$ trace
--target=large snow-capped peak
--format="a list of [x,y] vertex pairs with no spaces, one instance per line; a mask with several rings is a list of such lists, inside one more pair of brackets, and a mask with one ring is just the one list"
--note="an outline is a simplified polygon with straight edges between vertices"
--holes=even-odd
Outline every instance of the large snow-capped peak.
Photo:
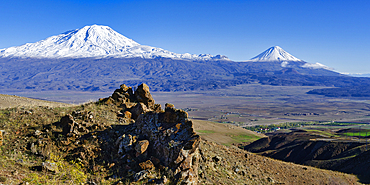
[[28,43],[20,46],[7,48],[0,50],[0,57],[43,58],[60,58],[69,57],[74,58],[97,57],[114,57],[131,58],[135,57],[148,58],[154,58],[161,57],[179,59],[204,60],[215,59],[229,60],[226,57],[217,55],[215,56],[204,54],[197,55],[191,54],[178,54],[159,48],[142,45],[124,36],[107,26],[95,25],[90,26],[86,26],[82,28],[66,32],[59,35],[49,37],[44,40],[39,41],[35,43]]
[[249,60],[252,61],[303,61],[297,58],[285,51],[280,47],[278,46],[273,46],[275,47],[271,47],[265,51],[255,57]]

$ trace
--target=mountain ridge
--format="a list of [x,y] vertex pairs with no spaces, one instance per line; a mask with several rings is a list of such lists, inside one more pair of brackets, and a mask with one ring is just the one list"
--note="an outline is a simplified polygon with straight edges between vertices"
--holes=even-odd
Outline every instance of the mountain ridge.
[[[223,55],[198,54],[200,55],[186,53],[182,54],[178,54],[164,49],[140,44],[129,38],[117,32],[108,26],[98,25],[92,25],[90,26],[84,26],[83,28],[72,30],[56,35],[52,36],[40,41],[33,43],[27,43],[23,45],[0,49],[0,58],[18,58],[22,59],[27,58],[47,58],[51,59],[66,58],[141,58],[145,59],[168,58],[179,60],[191,60],[195,61],[210,60],[217,60],[232,61]],[[303,62],[301,67],[305,68],[318,69],[322,68],[324,69],[331,70],[333,69],[319,63],[313,64],[304,62],[303,60],[297,58],[285,51],[280,46],[274,46],[269,48],[260,54],[253,58],[243,62],[281,62],[281,67],[291,67],[290,62]]]

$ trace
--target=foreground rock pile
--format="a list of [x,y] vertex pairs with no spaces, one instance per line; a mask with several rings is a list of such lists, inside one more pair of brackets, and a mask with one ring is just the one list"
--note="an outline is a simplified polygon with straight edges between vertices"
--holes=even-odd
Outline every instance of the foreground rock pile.
[[93,112],[85,110],[75,111],[62,117],[59,122],[38,129],[33,133],[29,147],[33,154],[47,157],[53,147],[68,154],[65,158],[70,161],[78,161],[84,166],[88,166],[91,172],[106,172],[111,179],[129,179],[136,182],[163,184],[170,182],[190,184],[198,184],[199,145],[200,137],[194,133],[192,122],[188,120],[188,116],[186,112],[174,108],[173,104],[167,104],[163,111],[160,104],[156,104],[146,84],[141,84],[135,91],[130,87],[123,85],[108,98],[100,99],[97,103],[101,107],[114,112],[113,115],[106,116],[113,124],[98,121],[99,116]]
[[[199,155],[198,148],[200,137],[194,133],[192,121],[187,120],[188,116],[186,112],[174,108],[172,104],[166,104],[164,112],[161,108],[160,104],[156,104],[149,91],[149,87],[145,84],[141,84],[136,90],[134,94],[131,88],[121,84],[121,88],[116,90],[111,97],[101,100],[103,103],[116,105],[123,108],[119,115],[123,120],[123,124],[135,127],[131,132],[122,134],[118,138],[115,143],[118,148],[118,155],[120,159],[125,160],[129,163],[133,161],[137,162],[141,171],[135,175],[135,181],[140,180],[148,170],[152,170],[156,168],[169,171],[175,178],[178,181],[189,184],[195,184],[198,182],[197,169]],[[127,168],[131,168],[128,164]]]

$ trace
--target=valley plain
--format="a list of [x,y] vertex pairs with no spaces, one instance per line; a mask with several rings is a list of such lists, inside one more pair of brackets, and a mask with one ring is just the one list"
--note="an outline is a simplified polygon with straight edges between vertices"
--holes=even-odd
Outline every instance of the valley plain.
[[326,87],[298,86],[277,86],[253,84],[244,84],[223,89],[199,92],[176,92],[166,93],[158,92],[152,93],[158,103],[164,103],[169,102],[174,104],[179,108],[188,110],[189,116],[194,119],[233,123],[239,126],[270,124],[289,122],[299,122],[318,121],[323,122],[327,121],[346,122],[370,122],[370,100],[364,100],[333,98],[316,95],[305,93],[313,89],[320,89]]
[[[321,95],[307,94],[308,91],[316,89],[324,89],[328,87],[314,86],[278,86],[254,84],[243,84],[222,89],[198,91],[168,92],[151,92],[157,103],[161,104],[170,103],[174,104],[177,108],[186,110],[191,118],[195,120],[205,120],[217,122],[233,123],[238,126],[265,125],[289,122],[306,122],[313,121],[326,122],[330,121],[343,122],[354,122],[365,123],[370,122],[370,99],[342,98],[327,97]],[[100,98],[109,96],[111,92],[50,91],[34,92],[30,91],[22,92],[10,92],[9,94],[57,102],[79,104],[91,101],[96,101]]]

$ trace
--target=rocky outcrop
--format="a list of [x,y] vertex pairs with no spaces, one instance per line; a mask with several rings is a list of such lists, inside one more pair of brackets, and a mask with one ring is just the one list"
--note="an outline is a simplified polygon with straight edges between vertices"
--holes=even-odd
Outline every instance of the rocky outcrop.
[[[193,131],[193,124],[188,118],[188,114],[184,111],[176,109],[172,104],[167,103],[164,111],[160,104],[156,104],[146,84],[142,84],[133,91],[133,88],[122,85],[108,98],[101,99],[98,103],[118,110],[116,115],[119,123],[118,125],[107,125],[103,123],[95,122],[93,112],[81,111],[75,111],[63,117],[57,125],[65,139],[59,139],[61,146],[72,146],[75,148],[67,150],[73,151],[72,157],[85,161],[93,160],[95,164],[99,159],[95,158],[100,155],[100,161],[105,161],[110,164],[109,168],[115,168],[123,174],[134,174],[130,177],[134,181],[142,181],[145,183],[154,178],[149,174],[153,174],[159,171],[162,175],[154,179],[161,183],[167,182],[167,178],[177,183],[186,184],[198,184],[198,179],[199,147],[200,137]],[[97,147],[94,145],[78,144],[81,143],[88,143],[97,139],[99,140],[95,143],[105,143]],[[85,162],[86,166],[90,162]]]
[[[50,147],[67,153],[66,160],[77,161],[87,168],[92,172],[104,172],[109,171],[113,178],[128,178],[132,181],[136,181],[140,184],[150,183],[161,184],[171,183],[188,184],[198,184],[199,148],[200,137],[193,131],[193,123],[188,119],[188,115],[185,111],[176,109],[174,105],[167,103],[163,111],[160,104],[156,104],[146,84],[141,84],[133,92],[133,88],[122,85],[108,98],[100,99],[99,102],[82,105],[80,110],[75,110],[71,113],[61,117],[60,121],[43,127],[33,128],[28,145],[29,150],[34,154],[46,158],[50,156]],[[52,163],[44,163],[42,168],[52,172],[57,172]]]

